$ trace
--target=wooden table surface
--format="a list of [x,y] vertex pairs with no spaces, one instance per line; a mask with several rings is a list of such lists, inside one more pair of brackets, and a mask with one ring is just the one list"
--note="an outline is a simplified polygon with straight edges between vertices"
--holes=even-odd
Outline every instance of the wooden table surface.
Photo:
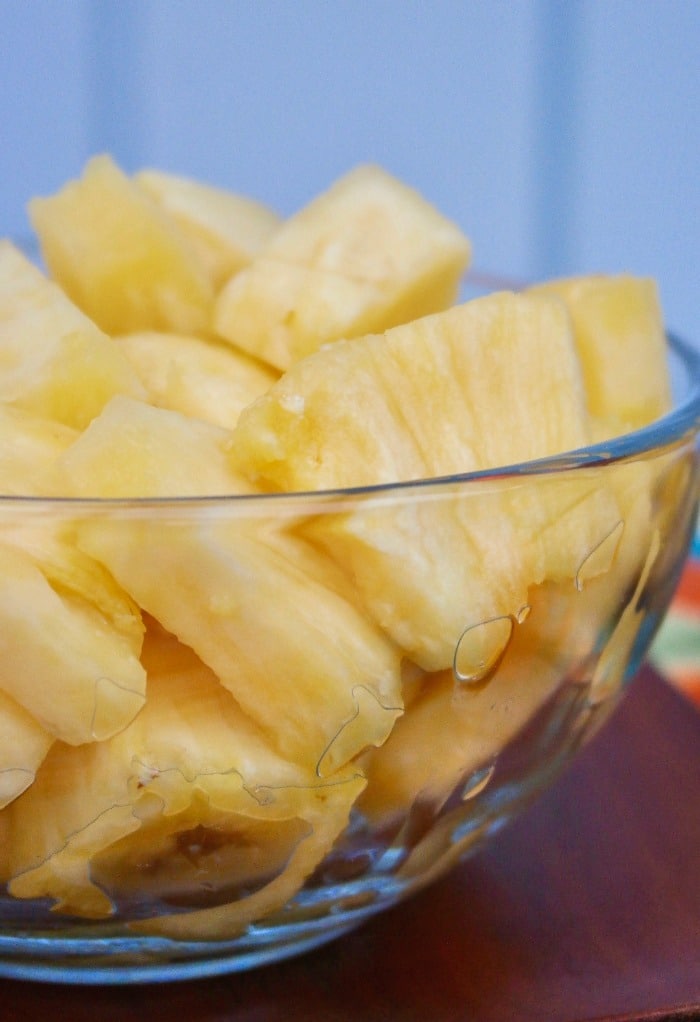
[[611,720],[552,789],[481,851],[431,888],[327,947],[287,962],[242,974],[164,985],[83,988],[0,980],[0,1020],[12,1022],[59,1019],[69,1022],[118,1022],[176,1020],[183,1022],[409,1022],[520,1022],[572,1022],[700,1019],[700,712],[646,667]]

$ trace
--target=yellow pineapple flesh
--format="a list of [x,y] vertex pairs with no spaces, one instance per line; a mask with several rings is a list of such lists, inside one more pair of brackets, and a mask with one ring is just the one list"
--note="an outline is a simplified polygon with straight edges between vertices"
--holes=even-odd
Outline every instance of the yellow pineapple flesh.
[[[563,302],[570,314],[582,370],[593,441],[604,441],[647,425],[670,410],[672,403],[670,374],[666,350],[666,338],[657,285],[652,279],[628,274],[594,274],[551,280],[532,287],[530,293],[557,298]],[[607,482],[620,508],[619,542],[615,544],[616,576],[624,585],[640,571],[651,543],[656,488],[660,486],[666,462],[658,458],[653,464],[641,459],[607,470]],[[608,600],[619,599],[619,585],[611,578]]]
[[281,218],[267,206],[250,198],[188,178],[151,169],[146,169],[136,174],[134,180],[148,195],[170,215],[187,237],[213,285],[216,290],[255,257],[267,243],[281,224]]
[[[670,391],[658,294],[652,281],[629,276],[572,278],[452,306],[471,253],[468,239],[421,196],[377,167],[359,167],[285,222],[257,202],[150,169],[129,179],[107,156],[90,161],[81,180],[29,206],[52,283],[8,242],[0,242],[0,493],[142,501],[124,513],[98,501],[66,506],[65,514],[5,514],[0,525],[0,876],[13,897],[51,899],[58,911],[89,919],[128,919],[131,930],[180,940],[227,939],[290,901],[346,828],[352,808],[402,837],[431,817],[438,825],[409,855],[402,872],[422,871],[430,842],[451,841],[448,799],[477,796],[500,754],[562,685],[589,695],[580,719],[618,691],[638,636],[647,589],[665,568],[663,493],[688,485],[689,466],[680,459],[615,461],[594,473],[577,467],[538,478],[509,466],[580,448],[644,425],[669,409]],[[348,489],[356,494],[287,501],[282,492]],[[480,471],[466,492],[457,475]]]
[[0,690],[0,809],[4,809],[7,805],[24,792],[33,782],[38,768],[45,757],[54,740],[52,735],[37,723],[35,719],[14,700],[4,692]]
[[229,344],[202,337],[154,331],[145,331],[119,336],[118,342],[140,379],[152,404],[166,408],[228,428],[233,428],[241,411],[275,382],[279,375],[267,366]]
[[589,411],[594,420],[597,439],[604,439],[642,427],[666,413],[671,407],[671,388],[666,349],[666,338],[656,282],[648,278],[622,274],[618,275],[589,275],[549,281],[532,288],[530,292],[558,297],[565,303],[572,317],[576,342],[582,365]]
[[103,333],[64,293],[8,241],[0,241],[0,402],[81,430],[95,416],[112,396],[119,393],[141,396],[143,391],[136,374],[114,341]]
[[66,742],[76,744],[109,737],[127,724],[140,709],[144,702],[145,675],[138,658],[140,644],[105,617],[97,606],[79,593],[52,583],[24,548],[0,545],[0,615],[3,667],[0,688],[20,704],[47,731]]
[[56,468],[56,462],[59,456],[77,436],[77,431],[62,423],[40,417],[15,406],[0,404],[0,492],[4,495],[46,495],[60,492],[62,481],[60,473]]
[[143,329],[168,329],[192,333],[208,329],[214,288],[185,235],[167,213],[105,155],[89,161],[81,178],[70,182],[52,196],[33,199],[29,206],[30,217],[39,240],[42,255],[53,278],[63,287],[70,298],[105,331],[111,334]]
[[249,482],[232,471],[229,458],[230,431],[214,424],[186,416],[174,410],[158,408],[144,401],[118,396],[109,403],[90,425],[61,455],[58,464],[66,493],[77,496],[117,498],[208,496],[252,492],[253,488]]
[[330,489],[407,481],[499,467],[583,446],[589,438],[583,387],[568,316],[557,301],[502,291],[378,334],[330,345],[291,368],[269,392],[244,412],[234,433],[232,460],[248,474],[282,491]]
[[360,166],[336,182],[331,188],[283,223],[253,262],[234,276],[217,297],[214,321],[216,331],[223,337],[281,370],[330,341],[380,330],[447,307],[455,300],[460,280],[470,258],[470,245],[461,232],[417,193],[376,166]]
[[[41,501],[29,500],[5,507],[0,525],[0,646],[4,660],[0,691],[9,694],[33,721],[33,728],[72,743],[95,740],[110,734],[126,724],[142,705],[145,679],[139,660],[143,631],[140,612],[102,565],[77,548],[74,514],[47,513]],[[64,492],[65,483],[57,459],[77,437],[77,431],[12,407],[0,407],[0,493],[29,498]],[[26,728],[22,726],[14,744],[21,745]],[[30,735],[26,739],[28,751],[36,745]]]
[[[589,436],[582,381],[568,315],[559,301],[501,292],[377,335],[335,344],[297,364],[270,391],[241,414],[230,454],[236,465],[259,484],[282,490],[330,489],[429,478],[498,467],[584,446]],[[466,495],[446,484],[439,498],[416,491],[404,499],[367,495],[345,514],[319,515],[306,529],[354,579],[371,614],[404,651],[428,671],[449,667],[462,634],[494,618],[517,618],[526,604],[528,585],[551,578],[573,577],[592,549],[614,530],[620,514],[612,494],[582,477],[535,485],[517,476],[485,484]]]
[[[157,516],[140,520],[86,522],[77,539],[82,549],[100,561],[138,604],[196,651],[283,753],[327,775],[367,745],[383,741],[401,710],[399,652],[356,605],[354,592],[337,568],[309,544],[292,534],[296,522],[246,518],[246,504],[241,502],[239,518],[230,511],[219,521],[214,504],[209,515],[190,519],[173,514],[162,522]],[[115,399],[60,459],[69,491],[79,496],[101,493],[111,496],[247,493],[251,487],[225,466],[229,431],[127,399]]]
[[283,904],[298,888],[347,823],[349,811],[365,783],[355,770],[324,780],[279,756],[254,724],[192,651],[151,623],[144,647],[144,662],[148,671],[148,697],[142,713],[124,730],[110,740],[74,749],[57,742],[30,790],[9,809],[10,855],[10,891],[16,898],[53,898],[57,910],[85,917],[104,918],[118,910],[129,912],[131,897],[151,901],[153,912],[197,898],[205,875],[215,910],[144,922],[139,926],[199,938],[237,933],[247,922]]

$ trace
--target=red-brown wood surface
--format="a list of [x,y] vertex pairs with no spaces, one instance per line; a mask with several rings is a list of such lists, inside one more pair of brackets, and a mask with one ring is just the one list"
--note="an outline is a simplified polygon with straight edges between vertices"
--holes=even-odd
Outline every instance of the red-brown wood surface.
[[557,784],[485,849],[428,890],[335,943],[297,959],[244,974],[166,985],[76,988],[5,980],[0,982],[0,1019],[21,1022],[58,1018],[78,1022],[122,1022],[176,1019],[180,1022],[380,1022],[448,1022],[639,1020],[700,1020],[700,712],[646,668],[614,716]]

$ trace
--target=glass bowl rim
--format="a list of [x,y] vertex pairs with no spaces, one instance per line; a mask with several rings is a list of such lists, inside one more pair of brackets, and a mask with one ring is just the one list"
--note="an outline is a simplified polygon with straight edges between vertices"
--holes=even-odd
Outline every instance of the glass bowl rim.
[[687,375],[689,393],[666,414],[641,428],[598,443],[532,460],[485,469],[432,477],[333,489],[248,493],[205,494],[177,496],[83,497],[52,495],[0,494],[0,511],[21,510],[28,512],[58,510],[75,513],[81,511],[143,512],[168,509],[195,512],[199,510],[236,507],[240,511],[252,511],[254,506],[261,507],[270,514],[283,507],[309,515],[309,506],[377,497],[405,496],[459,486],[558,474],[598,468],[615,463],[631,460],[684,443],[700,432],[700,352],[674,332],[666,331],[669,350],[680,358]]

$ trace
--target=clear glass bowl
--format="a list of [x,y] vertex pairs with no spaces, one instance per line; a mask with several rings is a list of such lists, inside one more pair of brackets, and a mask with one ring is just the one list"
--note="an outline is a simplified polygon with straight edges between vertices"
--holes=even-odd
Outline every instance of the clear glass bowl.
[[[0,499],[0,549],[5,550],[4,670],[32,676],[41,719],[60,721],[67,737],[47,747],[30,728],[20,756],[8,763],[17,732],[4,725],[0,823],[0,975],[55,981],[95,983],[178,979],[244,969],[293,955],[327,942],[433,881],[530,803],[604,721],[633,677],[668,607],[694,531],[699,488],[700,356],[676,339],[669,342],[677,397],[674,411],[648,428],[601,445],[497,471],[345,492],[171,500]],[[72,621],[92,622],[98,645],[106,620],[126,634],[132,610],[115,593],[112,575],[137,595],[144,614],[147,694],[93,666]],[[535,585],[519,591],[516,568],[524,553],[540,566]],[[108,565],[111,575],[96,573],[94,557]],[[60,699],[51,689],[68,669]]]

